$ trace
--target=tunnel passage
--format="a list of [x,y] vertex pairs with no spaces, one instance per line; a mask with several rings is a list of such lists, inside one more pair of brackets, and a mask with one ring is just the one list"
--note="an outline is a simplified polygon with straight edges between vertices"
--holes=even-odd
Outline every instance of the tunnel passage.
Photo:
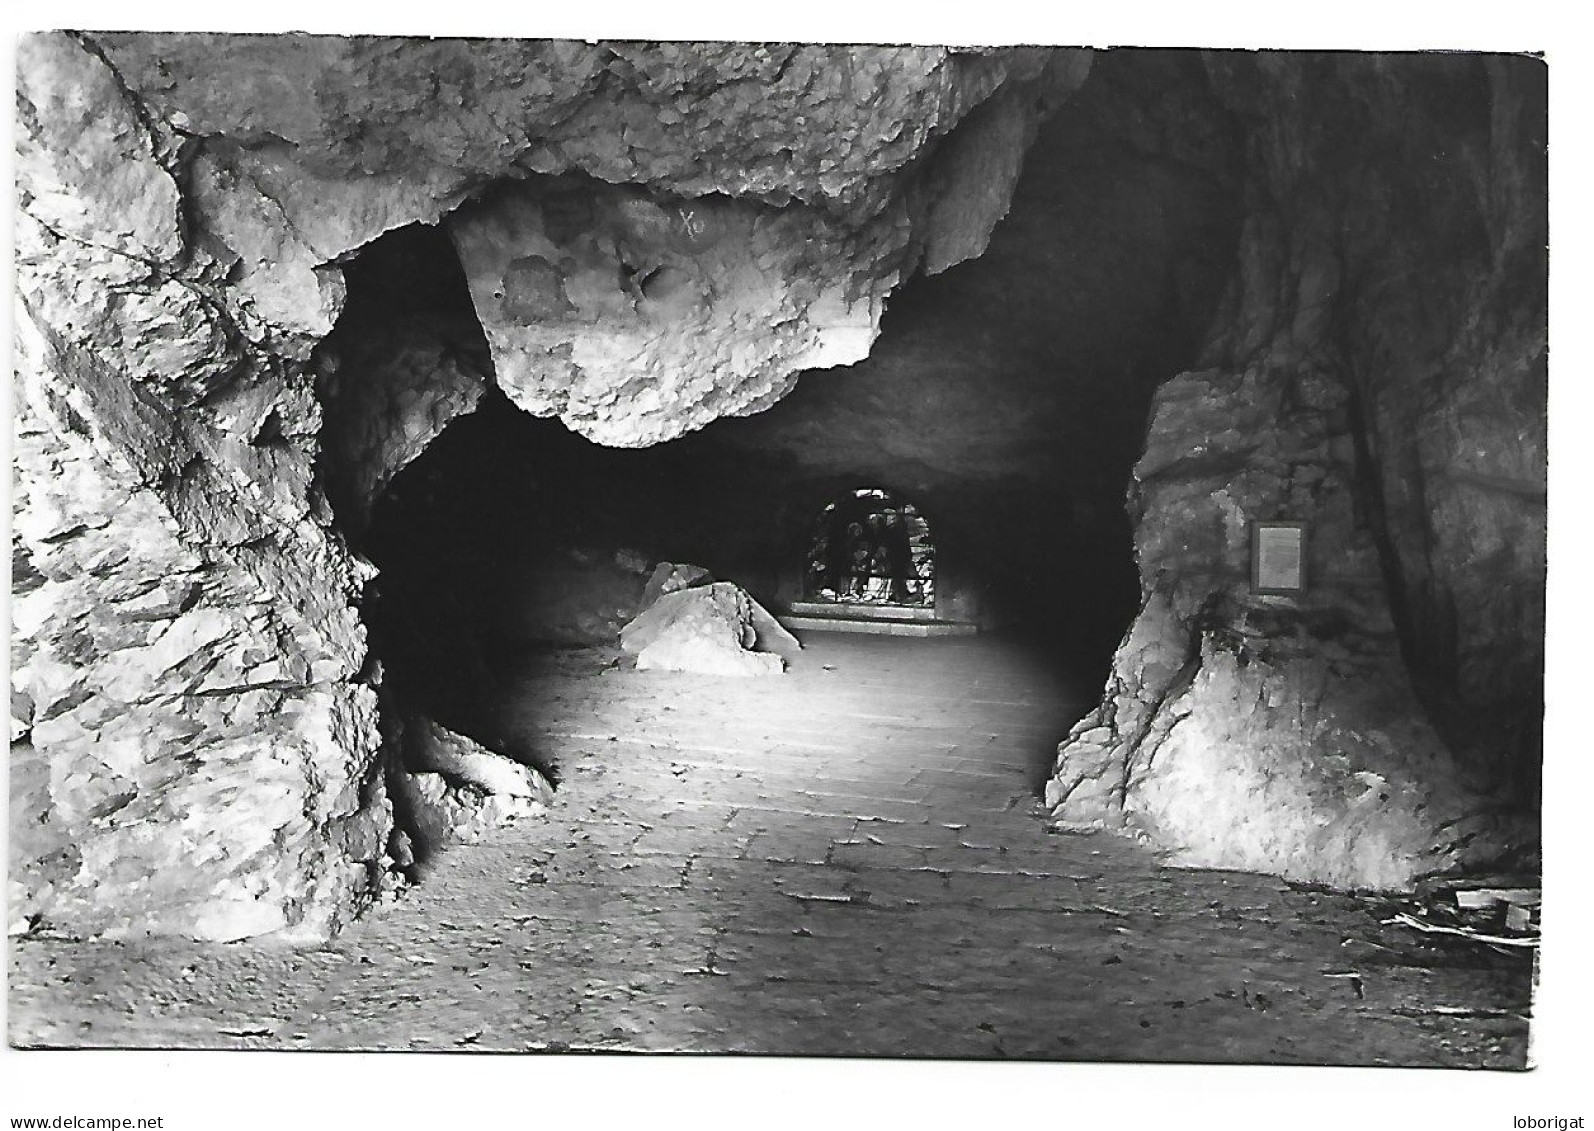
[[[373,905],[403,865],[385,778],[396,728],[469,755],[468,739],[529,758],[554,702],[498,659],[544,642],[609,645],[652,561],[696,561],[776,607],[801,590],[814,513],[838,491],[881,483],[934,520],[934,613],[987,629],[932,688],[903,658],[954,658],[960,645],[813,648],[767,695],[809,684],[849,722],[839,739],[789,699],[778,731],[745,686],[699,685],[721,713],[678,720],[702,772],[688,784],[661,748],[631,813],[651,824],[659,798],[746,800],[789,735],[787,795],[814,794],[814,749],[861,807],[941,798],[954,816],[998,749],[969,751],[969,708],[1022,771],[1054,759],[1039,805],[1001,835],[1045,837],[1038,809],[1059,825],[1131,821],[1176,861],[1351,888],[1397,888],[1451,867],[1534,867],[1532,836],[1447,748],[1464,731],[1481,770],[1515,769],[1534,802],[1543,618],[1543,81],[1533,60],[1138,53],[909,53],[937,78],[858,48],[882,97],[849,66],[806,70],[733,45],[599,47],[286,40],[249,66],[264,40],[94,42],[61,36],[35,41],[22,242],[20,536],[26,548],[18,649],[25,929],[326,937]],[[574,724],[547,736],[603,772],[655,739],[670,704],[646,671],[598,665],[604,646],[573,653]],[[1245,585],[1247,524],[1305,519],[1311,586],[1293,606],[1269,604]],[[1096,706],[1072,725],[1003,676],[1004,632],[1025,629],[1046,665],[1086,659]],[[675,239],[679,207],[707,199],[724,240]],[[925,689],[939,692],[935,768],[915,759]],[[511,697],[531,711],[517,749],[484,708]],[[581,443],[538,413],[605,444],[673,443],[627,455]],[[398,114],[365,96],[440,89]],[[992,813],[1014,815],[1011,780],[990,783]],[[840,111],[838,131],[796,112],[816,101]],[[862,753],[881,793],[844,777]],[[869,691],[895,676],[894,714]]]
[[[457,253],[443,230],[414,225],[376,240],[348,266],[349,304],[324,349],[328,448],[322,471],[340,523],[379,569],[362,608],[389,693],[492,746],[493,702],[509,657],[528,647],[609,647],[637,608],[647,571],[657,561],[689,562],[739,584],[776,613],[812,596],[918,602],[948,618],[1035,641],[1059,664],[1099,682],[1141,599],[1124,496],[1157,384],[1189,364],[1233,266],[1235,141],[1215,111],[1200,131],[1190,126],[1207,84],[1193,60],[1147,57],[1126,65],[1109,57],[1035,138],[1006,216],[983,257],[900,287],[867,361],[804,374],[792,394],[755,416],[722,418],[679,439],[638,449],[602,447],[518,408],[498,388]],[[1139,73],[1148,67],[1191,98],[1175,106]],[[828,585],[815,574],[816,522],[826,526]],[[909,546],[878,555],[892,511]],[[867,560],[841,562],[830,546]]]
[[[1383,599],[1369,523],[1351,489],[1367,472],[1341,434],[1357,427],[1344,381],[1279,364],[1261,396],[1242,391],[1261,377],[1236,367],[1221,328],[1238,279],[1269,260],[1252,246],[1267,229],[1244,228],[1242,131],[1211,94],[1211,77],[1194,58],[1109,57],[1036,135],[1007,215],[980,258],[898,288],[867,360],[803,374],[792,392],[756,415],[724,417],[677,439],[643,448],[605,448],[518,408],[498,389],[447,240],[421,229],[388,238],[411,242],[351,298],[343,354],[402,359],[386,367],[396,413],[385,422],[348,362],[328,376],[328,420],[377,421],[364,448],[380,452],[339,502],[334,465],[325,469],[335,507],[367,505],[374,519],[357,540],[382,570],[367,599],[371,639],[392,693],[457,731],[519,756],[494,729],[510,658],[544,645],[609,647],[632,614],[654,562],[689,562],[737,584],[778,614],[803,597],[816,511],[861,484],[882,485],[934,518],[934,616],[1027,640],[1059,667],[1084,672],[1108,697],[1084,718],[1057,718],[1054,739],[1067,739],[1043,796],[1065,820],[1118,820],[1132,767],[1103,767],[1136,746],[1150,719],[1173,727],[1188,680],[1218,701],[1207,718],[1171,731],[1198,784],[1153,782],[1141,794],[1182,843],[1220,843],[1203,861],[1241,860],[1262,870],[1289,869],[1344,885],[1394,884],[1417,868],[1435,840],[1419,790],[1378,811],[1400,825],[1400,854],[1361,849],[1364,823],[1346,823],[1346,845],[1330,852],[1302,846],[1280,864],[1265,837],[1233,849],[1235,821],[1213,822],[1202,798],[1221,754],[1238,750],[1267,768],[1233,797],[1248,813],[1267,784],[1335,770],[1317,758],[1341,720],[1383,711],[1416,734],[1421,790],[1488,795],[1455,772],[1406,691],[1399,655],[1345,629],[1341,609]],[[1259,666],[1230,659],[1236,632],[1203,626],[1235,618],[1312,672],[1337,663],[1345,640],[1379,672],[1358,686],[1389,691],[1391,703],[1325,703],[1314,729],[1279,723],[1302,752],[1273,766],[1274,740],[1230,733]],[[1244,584],[1226,572],[1244,528],[1235,516],[1310,505],[1321,530],[1343,529],[1297,625],[1266,619],[1244,592],[1188,610],[1180,602]],[[1265,477],[1223,454],[1234,416],[1224,397],[1247,406],[1240,445],[1264,436],[1303,469],[1301,482]],[[1304,784],[1284,811],[1292,833],[1315,826],[1315,792]],[[1362,805],[1353,774],[1342,804]],[[405,285],[404,258],[425,278]]]
[[[26,548],[14,736],[29,744],[26,922],[236,938],[286,929],[324,936],[371,905],[390,878],[378,700],[483,688],[467,658],[542,597],[594,638],[621,611],[559,598],[597,571],[631,587],[653,557],[700,559],[774,603],[797,591],[817,493],[885,483],[935,518],[935,611],[990,629],[1028,627],[1052,654],[1117,654],[1099,710],[1069,735],[1045,795],[1054,819],[1132,816],[1197,863],[1257,868],[1342,886],[1398,883],[1528,838],[1501,822],[1445,749],[1464,734],[1481,771],[1513,769],[1534,801],[1543,617],[1543,65],[1530,59],[760,48],[57,35],[30,40],[23,214],[19,537]],[[1293,610],[1254,601],[1242,573],[1247,522],[1309,520],[1312,588]],[[621,465],[546,428],[530,437],[539,495],[522,508],[499,485],[528,476],[525,444],[479,475],[464,444],[533,423],[505,414],[500,388],[521,407],[612,445],[699,436]],[[570,535],[549,517],[583,495],[619,532]],[[678,239],[675,221],[706,201],[723,240]],[[185,831],[194,816],[219,854],[195,865]],[[439,89],[450,94],[390,113],[388,93]],[[493,573],[513,531],[536,548]]]

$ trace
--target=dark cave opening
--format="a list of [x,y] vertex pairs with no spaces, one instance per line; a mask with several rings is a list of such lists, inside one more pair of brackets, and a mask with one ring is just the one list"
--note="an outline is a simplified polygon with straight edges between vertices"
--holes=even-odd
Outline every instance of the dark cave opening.
[[[603,447],[517,408],[494,385],[491,359],[455,249],[444,229],[415,225],[378,238],[348,265],[349,303],[323,350],[327,439],[322,478],[352,544],[379,568],[362,605],[388,696],[492,747],[506,743],[490,721],[517,649],[612,646],[639,604],[647,572],[657,561],[692,563],[739,585],[777,614],[813,593],[814,515],[861,484],[883,484],[934,519],[933,587],[918,577],[915,596],[942,617],[1026,640],[1098,686],[1141,598],[1125,494],[1157,384],[1191,362],[1231,270],[1238,229],[1233,195],[1234,140],[1208,106],[1193,109],[1109,58],[1074,99],[1040,129],[1006,217],[982,257],[898,289],[868,359],[846,368],[810,372],[774,407],[748,418],[724,418],[676,440],[640,449]],[[1205,82],[1186,59],[1151,59],[1168,85],[1201,92]],[[908,579],[863,562],[858,589],[908,589]]]

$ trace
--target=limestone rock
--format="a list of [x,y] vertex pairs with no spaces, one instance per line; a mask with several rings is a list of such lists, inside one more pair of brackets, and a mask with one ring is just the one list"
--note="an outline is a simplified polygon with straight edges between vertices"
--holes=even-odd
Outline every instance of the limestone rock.
[[491,830],[546,811],[553,798],[553,788],[538,771],[489,749],[422,716],[404,721],[395,740],[401,751],[402,764],[391,775],[400,818],[424,855],[455,843],[473,843]]
[[1323,659],[1259,660],[1245,648],[1230,651],[1214,636],[1204,638],[1199,673],[1162,710],[1171,721],[1153,753],[1143,751],[1127,793],[1126,811],[1179,864],[1266,872],[1344,889],[1404,890],[1422,875],[1502,857],[1521,830],[1507,820],[1491,820],[1458,778],[1448,750],[1423,720],[1409,712],[1410,693],[1396,668],[1382,684],[1344,680]]
[[396,789],[398,801],[410,822],[414,841],[420,845],[423,855],[441,850],[450,845],[475,843],[491,831],[545,812],[545,805],[527,797],[493,793],[468,783],[453,783],[444,774],[425,772],[401,775]]
[[[1361,474],[1380,500],[1393,607],[1403,646],[1425,675],[1418,692],[1448,741],[1464,758],[1532,766],[1539,758],[1544,634],[1547,200],[1543,61],[1503,57],[1427,58],[1410,69],[1372,57],[1354,60],[1301,107],[1303,120],[1252,148],[1269,170],[1276,201],[1315,179],[1309,168],[1336,168],[1324,182],[1333,197],[1316,208],[1278,209],[1267,233],[1259,230],[1242,246],[1244,305],[1214,356],[1255,343],[1277,351],[1287,343],[1269,328],[1289,324],[1290,349],[1306,345],[1308,323],[1282,308],[1295,281],[1328,299],[1298,306],[1338,312],[1337,340],[1347,345],[1342,377],[1356,390],[1367,434]],[[1362,126],[1390,139],[1392,148],[1376,169],[1354,161],[1315,127],[1376,86],[1412,109],[1407,128],[1396,131],[1360,111]],[[1217,90],[1245,113],[1288,80],[1231,74],[1228,60],[1213,60]],[[1389,218],[1418,201],[1407,222]]]
[[[346,681],[359,634],[357,622],[328,611],[315,626],[297,618],[317,616],[317,601],[301,599],[279,571],[284,561],[268,543],[246,549],[191,542],[163,496],[143,484],[104,434],[85,436],[51,419],[42,344],[20,319],[17,455],[19,517],[14,532],[20,586],[15,597],[12,683],[27,737],[13,752],[13,871],[22,882],[12,919],[67,933],[119,936],[150,932],[229,940],[264,934],[316,938],[379,894],[387,800],[372,776],[376,756],[374,695]],[[296,552],[299,583],[313,585],[336,557],[309,541]],[[347,600],[330,586],[322,602]]]
[[636,668],[693,672],[715,675],[750,676],[780,674],[785,668],[779,655],[750,651],[758,642],[758,631],[753,627],[752,599],[736,585],[724,581],[708,585],[684,589],[661,596],[622,631],[622,649],[636,657]]
[[339,339],[352,342],[343,352],[327,359],[318,385],[326,407],[325,441],[333,502],[356,528],[369,521],[370,508],[400,471],[423,452],[453,419],[473,410],[491,383],[491,364],[485,356],[476,357],[450,328],[413,323],[386,329],[380,334]]
[[18,40],[19,111],[28,142],[18,147],[18,181],[24,188],[23,208],[51,231],[117,253],[170,262],[181,250],[179,187],[156,153],[157,143],[140,119],[137,107],[126,98],[114,70],[64,35],[30,35]]
[[375,695],[354,681],[364,657],[364,633],[350,601],[369,571],[317,519],[314,470],[319,413],[308,373],[250,336],[247,311],[229,301],[205,249],[186,244],[174,211],[176,149],[92,50],[70,35],[29,38],[18,90],[28,109],[19,137],[17,409],[15,557],[26,580],[15,625],[13,683],[25,770],[12,874],[23,881],[12,919],[70,934],[174,933],[222,941],[260,935],[322,938],[382,893],[390,806],[377,773]]
[[[441,201],[464,186],[508,173],[581,171],[610,183],[647,183],[688,198],[715,192],[875,210],[891,194],[893,177],[1006,83],[1076,84],[1084,78],[1080,62],[1046,75],[1052,53],[1044,49],[959,50],[938,47],[431,39],[349,36],[122,33],[96,35],[95,43],[127,85],[153,112],[198,138],[232,141],[278,169],[291,170],[279,198],[295,229],[319,237],[328,217],[349,213],[347,197],[328,198],[322,186],[374,177],[366,195],[384,199],[399,179]],[[378,234],[366,224],[356,244]]]
[[800,641],[783,626],[777,619],[755,600],[749,597],[748,602],[749,619],[755,635],[753,648],[760,652],[776,653],[788,659],[802,648]]
[[197,155],[190,169],[191,200],[207,250],[230,272],[244,318],[281,333],[286,341],[318,338],[331,330],[342,307],[345,291],[341,271],[329,262],[342,250],[335,241],[318,248],[310,245],[287,216],[268,186],[253,175],[253,158],[222,145]]
[[532,182],[461,210],[448,220],[492,352],[497,382],[517,405],[536,416],[556,415],[571,429],[601,444],[635,447],[662,442],[723,416],[755,412],[788,392],[798,371],[847,364],[866,357],[906,245],[908,230],[889,226],[862,236],[815,209],[795,204],[780,208],[716,197],[672,200],[638,191],[567,179],[556,183]]
[[[407,41],[354,37],[103,34],[91,40],[34,37],[21,60],[36,71],[45,131],[24,156],[34,214],[70,232],[76,196],[112,192],[95,207],[135,223],[128,236],[162,259],[179,252],[175,172],[190,186],[186,207],[207,274],[227,276],[239,329],[249,338],[300,360],[340,313],[344,288],[336,261],[385,231],[416,220],[436,222],[492,178],[552,174],[588,188],[597,216],[592,232],[565,232],[560,256],[542,244],[510,203],[471,206],[478,218],[457,224],[505,389],[528,411],[559,416],[587,436],[621,446],[655,442],[725,415],[757,411],[789,392],[796,370],[854,362],[868,352],[886,296],[928,243],[938,267],[976,253],[1004,208],[1012,177],[978,181],[950,173],[915,189],[919,220],[910,225],[900,203],[909,181],[936,168],[935,145],[949,134],[1012,173],[1036,119],[1082,80],[1090,55],[1022,50],[963,53],[944,49]],[[539,332],[544,290],[552,313],[609,312],[635,294],[627,332],[616,345],[575,318]],[[971,110],[1000,91],[1006,99],[999,127],[956,130]],[[102,92],[104,104],[85,111],[49,85],[60,77],[59,91]],[[491,244],[512,236],[528,242],[496,259]],[[97,146],[111,150],[95,169],[77,167]],[[735,286],[709,286],[713,273],[729,266]],[[610,232],[622,212],[626,237],[614,245]],[[971,211],[958,201],[969,192],[982,202]],[[93,79],[68,81],[74,67]]]
[[[1252,213],[1242,234],[1240,272],[1203,357],[1212,367],[1179,375],[1159,390],[1130,497],[1145,604],[1115,656],[1103,702],[1063,743],[1046,798],[1063,820],[1130,820],[1182,863],[1263,871],[1350,888],[1406,888],[1426,872],[1483,865],[1531,850],[1537,836],[1514,775],[1536,765],[1531,724],[1513,717],[1534,702],[1542,647],[1542,562],[1543,150],[1526,120],[1542,108],[1542,68],[1431,58],[1395,76],[1385,59],[1352,60],[1308,90],[1295,70],[1215,57],[1208,62],[1223,98],[1278,125],[1252,137],[1253,196],[1270,204]],[[1287,598],[1253,596],[1247,585],[1249,522],[1277,518],[1309,519],[1307,593]],[[1387,119],[1352,110],[1375,85],[1416,113]],[[1462,124],[1450,113],[1463,87],[1497,109]],[[1420,222],[1392,225],[1389,201],[1421,201]],[[1370,164],[1367,131],[1388,131],[1389,148]],[[1354,148],[1341,131],[1348,113],[1361,123]],[[1468,693],[1492,703],[1492,711],[1459,708]]]
[[645,610],[653,605],[661,596],[695,586],[712,583],[712,573],[697,565],[660,562],[654,568],[644,589],[640,607]]
[[455,733],[430,720],[411,720],[405,727],[405,764],[412,770],[442,774],[447,778],[464,782],[493,795],[528,798],[545,803],[552,799],[552,788],[536,770],[488,750],[464,736]]
[[[909,205],[922,236],[925,275],[933,275],[983,253],[993,228],[1005,215],[1029,145],[1044,114],[1034,112],[1032,89],[1008,88],[971,111],[965,128],[952,132],[939,147],[934,167],[917,186]],[[1083,52],[1059,52],[1049,63],[1055,81],[1050,95],[1057,99],[1081,85],[1091,66],[1091,55]]]
[[[988,55],[964,78],[978,94],[955,102],[968,127],[925,137],[924,166],[894,192],[882,193],[878,175],[855,193],[838,168],[820,178],[821,198],[805,192],[692,192],[683,184],[614,185],[607,174],[533,177],[459,209],[446,221],[470,280],[472,299],[492,347],[499,382],[516,404],[537,416],[556,416],[573,430],[603,445],[634,447],[664,442],[722,417],[758,413],[788,394],[799,371],[850,365],[868,356],[888,296],[920,260],[931,273],[978,255],[1007,208],[1027,147],[1041,118],[1085,78],[1089,54],[1063,52],[1056,56]],[[905,50],[896,61],[912,64],[890,82],[901,82],[924,62]],[[891,97],[883,72],[868,79]],[[763,114],[734,101],[727,112]],[[787,63],[807,62],[801,48]],[[829,144],[850,144],[832,133]]]
[[[1148,600],[1118,651],[1102,706],[1078,725],[1062,746],[1047,800],[1061,820],[1129,820],[1182,863],[1260,871],[1346,888],[1399,889],[1429,871],[1500,857],[1528,833],[1487,799],[1486,785],[1463,767],[1424,719],[1401,657],[1370,535],[1356,519],[1354,450],[1341,436],[1347,393],[1322,373],[1284,375],[1264,369],[1234,375],[1210,372],[1181,375],[1158,392],[1149,441],[1135,472],[1138,558],[1150,575]],[[1248,590],[1249,521],[1312,514],[1308,550],[1311,588],[1294,598],[1255,597]]]

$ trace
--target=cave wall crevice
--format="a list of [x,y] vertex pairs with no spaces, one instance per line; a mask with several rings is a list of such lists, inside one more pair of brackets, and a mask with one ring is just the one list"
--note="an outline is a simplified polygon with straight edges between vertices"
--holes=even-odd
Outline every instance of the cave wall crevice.
[[[1062,820],[1131,825],[1186,864],[1258,870],[1350,888],[1402,888],[1426,873],[1532,859],[1543,650],[1545,214],[1543,65],[1532,59],[1326,57],[1297,66],[1267,55],[1210,59],[1215,88],[1249,127],[1248,209],[1238,272],[1199,364],[1161,387],[1130,493],[1144,605],[1117,653],[1102,705],[1065,740],[1047,796]],[[1308,593],[1286,600],[1248,592],[1248,523],[1266,519],[1309,519]]]

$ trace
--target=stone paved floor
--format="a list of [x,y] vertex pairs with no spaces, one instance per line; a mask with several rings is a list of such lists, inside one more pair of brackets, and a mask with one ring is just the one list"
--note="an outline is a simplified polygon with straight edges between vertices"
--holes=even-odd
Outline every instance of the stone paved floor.
[[1298,890],[1264,877],[1164,869],[1144,847],[1116,838],[1049,835],[1034,800],[1056,739],[1096,696],[1092,678],[1050,670],[1033,651],[994,637],[913,641],[810,633],[808,648],[783,679],[731,681],[601,666],[608,657],[577,651],[526,660],[501,728],[554,757],[562,784],[551,815],[438,856],[422,885],[324,948],[28,940],[12,946],[10,1039],[22,1045],[602,1050],[1378,1064],[1521,1066],[1525,1055],[1529,971],[1476,945],[1410,938],[1376,901]]

